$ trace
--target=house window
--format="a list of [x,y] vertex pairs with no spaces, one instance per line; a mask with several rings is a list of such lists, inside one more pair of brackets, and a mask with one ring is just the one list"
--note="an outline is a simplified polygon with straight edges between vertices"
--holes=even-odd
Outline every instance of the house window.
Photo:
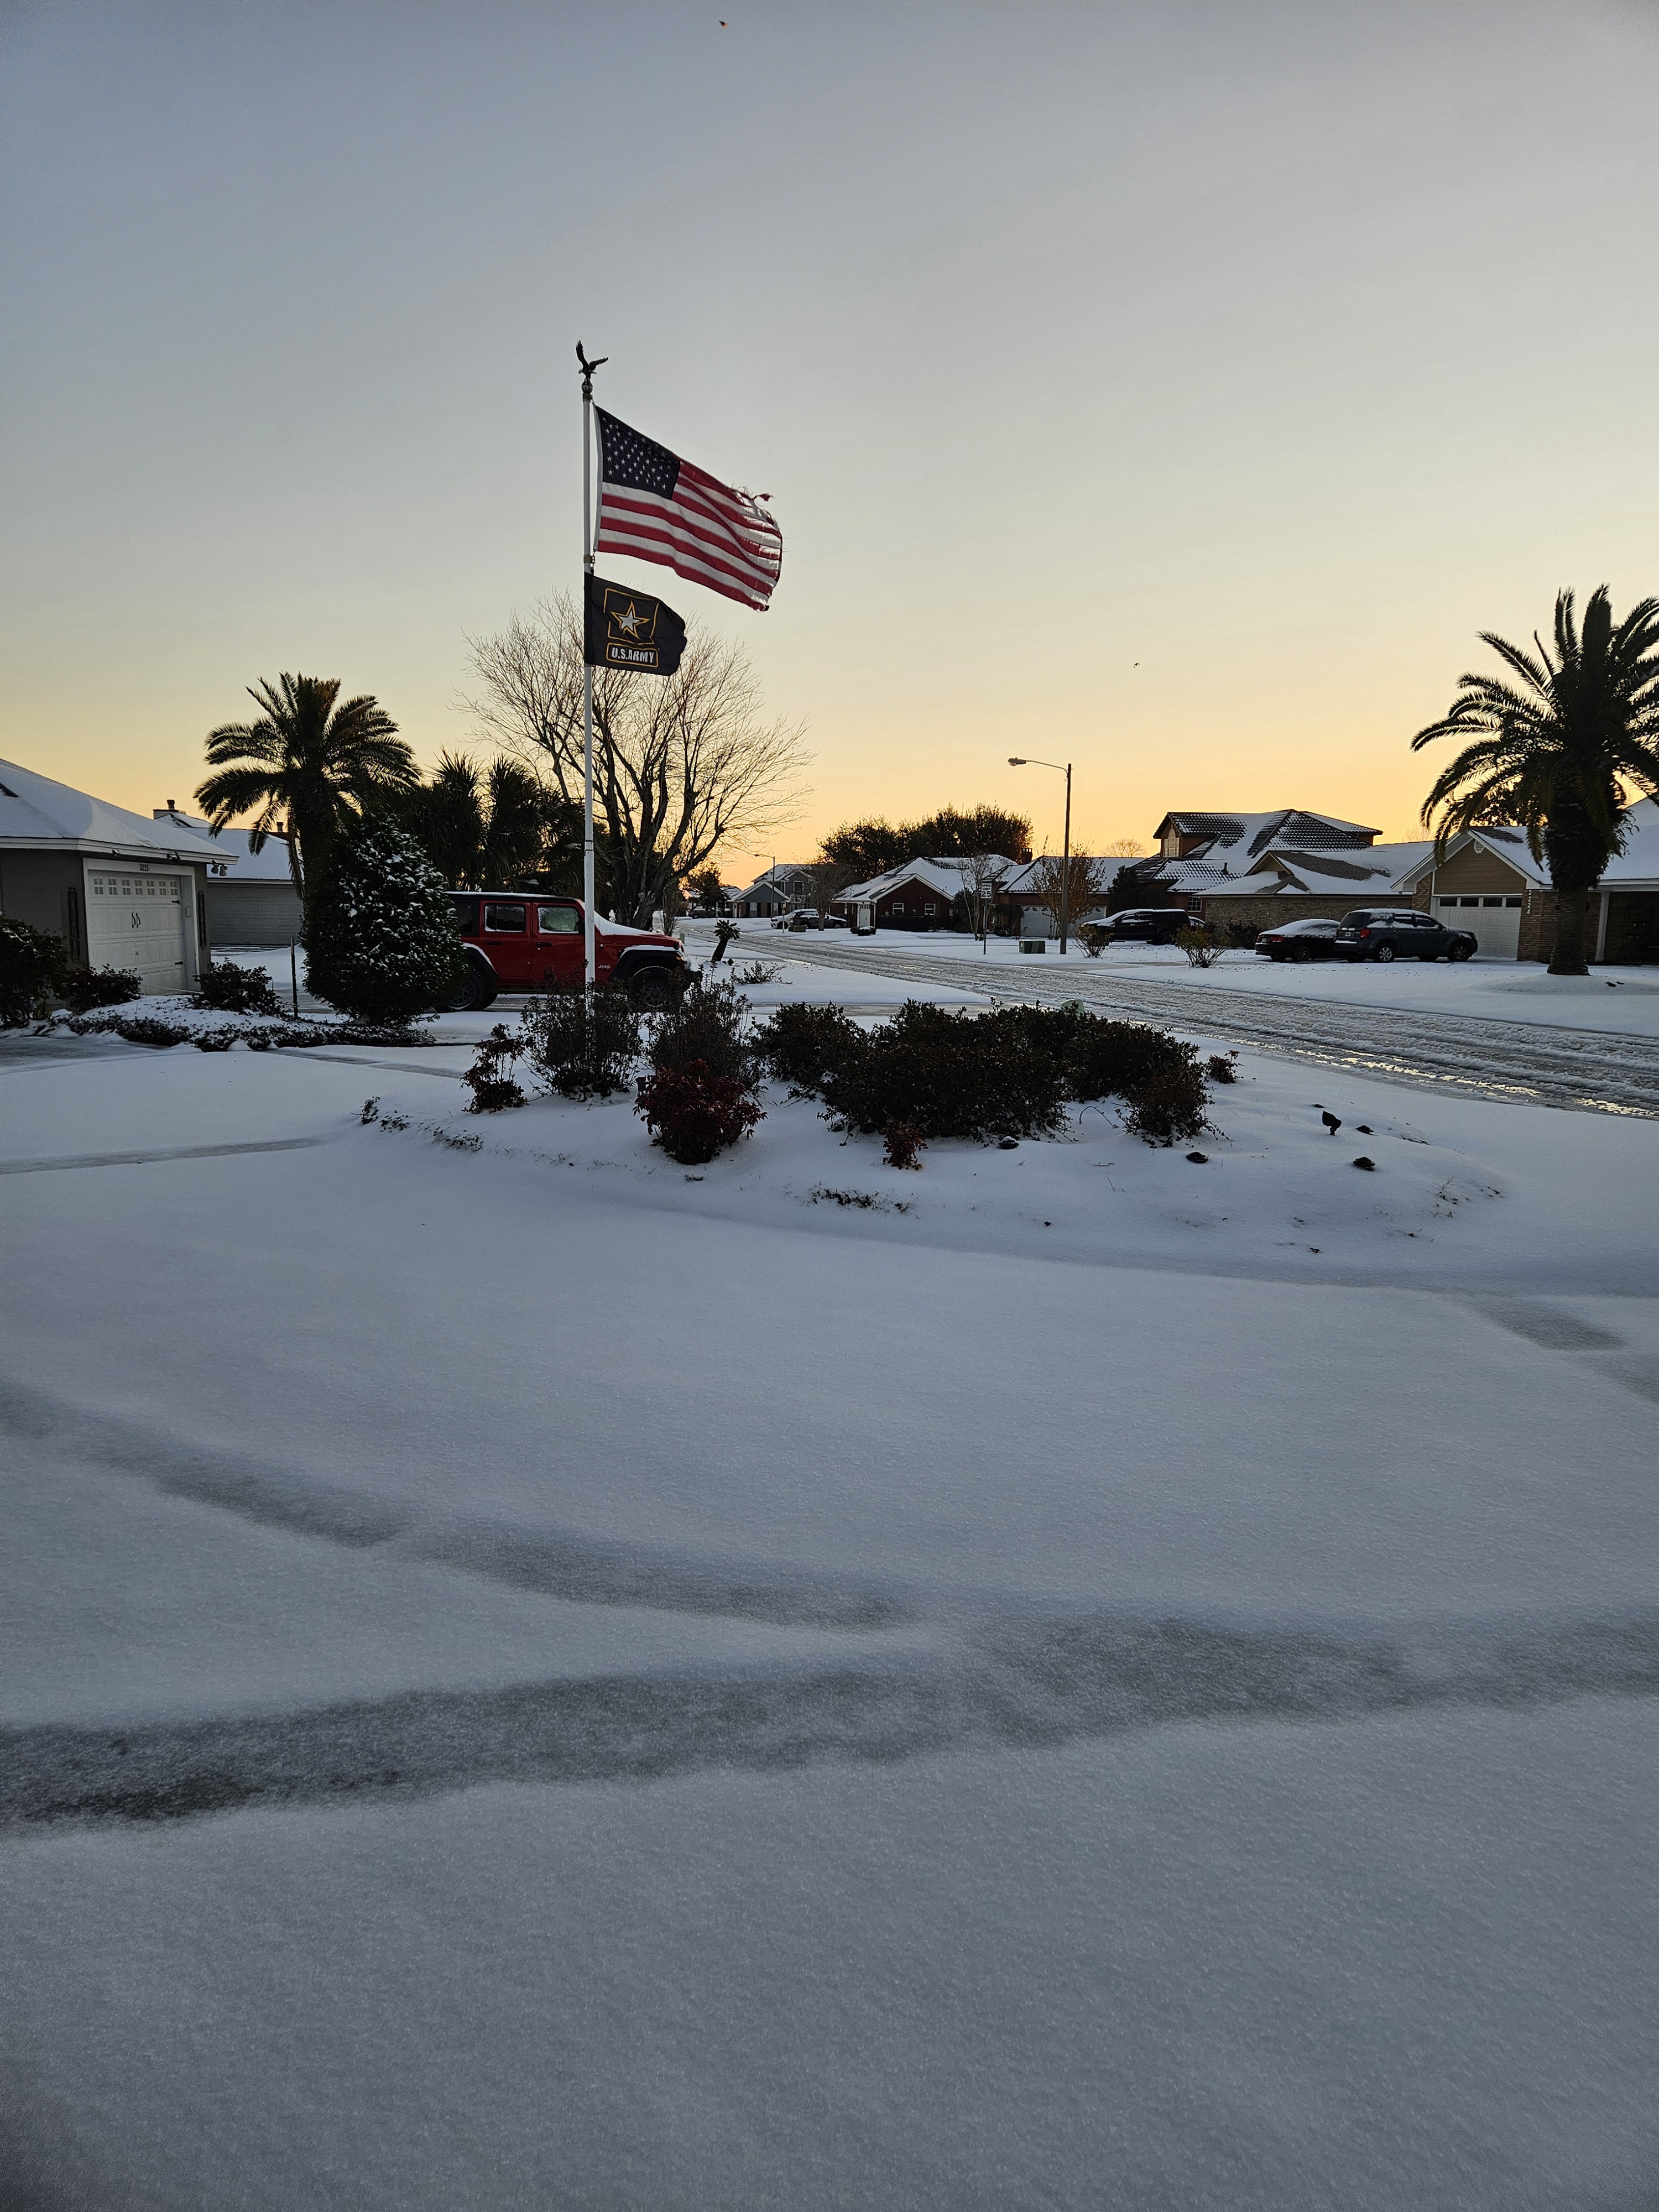
[[1504,908],[1517,909],[1521,908],[1522,902],[1521,896],[1506,896],[1503,902]]
[[1486,908],[1501,908],[1504,904],[1504,899],[1500,896],[1486,896],[1482,898],[1481,904]]
[[890,913],[894,914],[901,914],[905,911],[903,901],[900,900],[894,900],[890,908]]
[[937,912],[936,902],[927,902],[922,908],[924,915],[932,915]]
[[1456,908],[1459,902],[1457,896],[1443,896],[1437,901],[1442,908]]

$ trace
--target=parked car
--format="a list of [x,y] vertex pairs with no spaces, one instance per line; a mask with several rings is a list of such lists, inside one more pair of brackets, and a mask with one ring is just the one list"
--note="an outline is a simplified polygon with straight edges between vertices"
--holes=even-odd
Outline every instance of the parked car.
[[1253,950],[1277,962],[1303,961],[1338,957],[1334,943],[1340,924],[1334,919],[1308,917],[1296,919],[1260,933]]
[[801,933],[809,928],[815,929],[822,927],[821,919],[817,909],[796,908],[784,918],[781,925],[794,933]]
[[[449,1011],[478,1011],[491,1005],[501,990],[534,991],[558,983],[580,984],[585,972],[585,911],[581,900],[522,891],[450,892],[467,959],[467,979],[450,1003]],[[675,1004],[692,976],[677,938],[599,921],[596,937],[596,981],[625,989],[642,1011],[660,1012]]]
[[834,913],[826,913],[822,915],[819,924],[820,929],[835,930],[850,929],[851,924],[848,917]]
[[1332,943],[1338,956],[1353,961],[1373,960],[1386,963],[1402,957],[1432,962],[1444,957],[1454,961],[1468,960],[1478,949],[1478,939],[1468,932],[1449,928],[1428,914],[1413,909],[1354,909],[1343,917]]
[[1123,909],[1108,917],[1103,927],[1109,928],[1111,943],[1142,941],[1168,946],[1174,944],[1178,930],[1202,927],[1201,918],[1184,908],[1170,908]]

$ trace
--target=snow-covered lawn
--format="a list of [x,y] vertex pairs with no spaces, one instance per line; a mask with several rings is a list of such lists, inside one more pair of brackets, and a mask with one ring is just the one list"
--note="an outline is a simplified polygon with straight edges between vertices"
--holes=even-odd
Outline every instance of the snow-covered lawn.
[[908,1175],[774,1089],[755,1137],[703,1171],[666,1162],[623,1102],[465,1115],[459,1041],[419,1052],[143,1050],[0,1064],[6,1546],[0,1550],[4,2062],[17,2082],[0,2149],[18,2203],[95,2208],[1003,2205],[1498,2207],[1638,2203],[1659,2158],[1659,1908],[1650,1876],[1659,1717],[1654,1123],[1441,1097],[1244,1054],[1199,1146],[1155,1152],[1092,1110],[1056,1143],[933,1146]]
[[[1659,973],[1651,968],[1596,968],[1588,978],[1552,978],[1540,964],[1480,959],[1463,963],[1401,961],[1387,965],[1329,961],[1279,964],[1247,951],[1227,951],[1210,969],[1195,970],[1178,948],[1133,945],[1109,948],[1095,961],[1075,942],[1069,944],[1065,964],[1087,975],[1189,985],[1196,992],[1262,992],[1289,999],[1439,1014],[1463,1014],[1508,1023],[1532,1023],[1659,1036]],[[1049,939],[1046,955],[1022,955],[1013,939],[991,938],[985,945],[957,933],[879,931],[865,939],[842,933],[793,934],[750,922],[732,951],[736,961],[787,959],[798,951],[811,960],[837,959],[852,975],[865,959],[897,956],[960,962],[969,988],[974,968],[1015,968],[1035,977],[1061,968],[1058,936]],[[696,962],[705,958],[714,942],[712,924],[685,924],[688,954]]]

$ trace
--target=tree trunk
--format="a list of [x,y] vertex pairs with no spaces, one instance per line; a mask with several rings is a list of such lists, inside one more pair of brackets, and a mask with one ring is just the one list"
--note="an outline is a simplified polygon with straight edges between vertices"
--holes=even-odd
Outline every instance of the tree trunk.
[[1548,971],[1553,975],[1587,975],[1587,948],[1589,890],[1583,886],[1571,890],[1557,887],[1553,947]]

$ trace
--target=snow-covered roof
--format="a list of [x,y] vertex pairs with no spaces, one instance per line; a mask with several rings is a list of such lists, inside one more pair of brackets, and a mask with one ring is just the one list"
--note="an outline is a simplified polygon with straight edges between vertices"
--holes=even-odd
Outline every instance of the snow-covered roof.
[[93,854],[136,854],[176,860],[223,861],[234,859],[202,833],[168,818],[165,826],[9,762],[0,761],[0,848],[27,848],[52,847]]
[[[911,860],[864,883],[852,885],[836,894],[836,902],[872,902],[914,882],[946,898],[954,898],[962,890],[977,860],[952,856]],[[1006,888],[1016,865],[1000,854],[981,856],[994,863],[1000,884]]]
[[249,830],[231,827],[215,832],[204,818],[191,817],[175,808],[155,809],[153,817],[157,824],[170,821],[210,840],[218,850],[217,865],[222,867],[234,862],[238,884],[250,881],[293,883],[286,837],[269,835],[258,854],[249,851]]
[[776,863],[741,890],[727,892],[733,901],[750,899],[764,894],[789,895],[788,888],[793,878],[811,878],[815,864],[805,862],[793,863]]
[[1645,798],[1630,807],[1625,818],[1626,839],[1624,850],[1609,862],[1601,881],[1611,888],[1659,885],[1659,802]]
[[1282,843],[1307,850],[1334,850],[1368,845],[1381,833],[1372,828],[1295,808],[1261,812],[1233,812],[1229,811],[1172,811],[1158,824],[1158,837],[1171,830],[1184,836],[1200,836],[1207,841],[1200,854],[1187,856],[1190,859],[1228,860],[1237,871],[1241,861],[1255,859],[1272,846]]
[[1532,857],[1525,830],[1513,825],[1483,825],[1449,839],[1445,854],[1437,862],[1431,841],[1423,846],[1419,859],[1403,872],[1401,889],[1413,888],[1446,859],[1472,846],[1488,851],[1510,866],[1535,887],[1547,884],[1547,871]]
[[1431,841],[1422,840],[1314,854],[1276,848],[1268,857],[1269,866],[1263,872],[1279,875],[1278,890],[1284,895],[1338,896],[1364,894],[1373,896],[1401,890],[1402,882],[1432,850]]
[[[1048,864],[1061,858],[1058,855],[1043,854],[1024,864],[1009,864],[1009,870],[1001,881],[1000,889],[1012,898],[1032,896],[1043,882],[1043,872]],[[1094,869],[1096,883],[1103,886],[1125,861],[1121,858],[1105,859],[1097,856],[1073,854],[1073,864],[1089,861]]]

